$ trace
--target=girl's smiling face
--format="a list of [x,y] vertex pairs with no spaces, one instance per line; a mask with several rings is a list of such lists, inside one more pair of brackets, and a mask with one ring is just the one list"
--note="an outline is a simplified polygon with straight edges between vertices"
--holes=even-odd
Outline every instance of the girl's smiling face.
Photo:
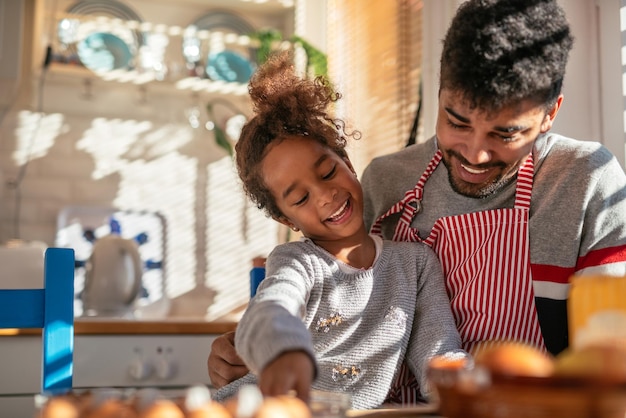
[[322,247],[328,249],[325,243],[346,240],[350,242],[356,238],[361,240],[366,233],[363,221],[363,198],[361,186],[349,161],[310,137],[292,136],[275,142],[268,146],[260,168],[264,183],[271,192],[283,216],[276,220],[292,228],[297,228],[306,236]]
[[469,197],[485,197],[496,192],[514,178],[519,168],[531,151],[536,138],[542,133],[549,131],[562,101],[560,96],[553,108],[546,112],[544,108],[529,101],[521,102],[518,106],[505,108],[493,114],[489,114],[469,106],[461,100],[461,96],[443,88],[440,93],[438,114],[436,130],[439,149],[442,151],[444,163],[448,169],[451,186],[456,192]]

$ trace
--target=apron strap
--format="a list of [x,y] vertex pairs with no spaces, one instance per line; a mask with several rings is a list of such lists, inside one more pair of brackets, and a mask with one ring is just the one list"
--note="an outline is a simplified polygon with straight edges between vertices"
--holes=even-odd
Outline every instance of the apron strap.
[[410,226],[413,219],[421,208],[421,201],[423,197],[423,188],[425,183],[437,167],[442,158],[442,153],[438,149],[413,189],[407,190],[402,200],[393,205],[389,210],[379,217],[371,228],[370,233],[377,235],[382,236],[382,221],[393,214],[402,213],[395,230],[393,240],[398,241],[421,241],[418,235],[418,231]]
[[530,153],[525,162],[518,172],[518,177],[516,187],[515,208],[520,209],[530,209],[531,196],[533,184],[534,170],[534,165],[533,154]]

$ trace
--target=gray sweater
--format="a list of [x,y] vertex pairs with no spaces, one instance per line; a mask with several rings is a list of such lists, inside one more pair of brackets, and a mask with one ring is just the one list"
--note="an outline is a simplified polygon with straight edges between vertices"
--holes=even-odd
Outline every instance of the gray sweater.
[[[358,409],[372,408],[382,405],[404,358],[422,387],[426,391],[426,363],[434,354],[451,353],[465,354],[460,349],[461,342],[452,317],[439,263],[433,251],[424,244],[384,241],[379,255],[372,268],[359,270],[350,268],[309,240],[278,245],[268,257],[265,277],[238,326],[235,343],[237,350],[253,373],[257,373],[281,353],[288,350],[304,350],[317,360],[317,376],[312,388],[320,390],[349,392],[352,396],[352,407]],[[223,399],[235,393],[241,384],[255,381],[252,375],[223,388],[214,397]]]

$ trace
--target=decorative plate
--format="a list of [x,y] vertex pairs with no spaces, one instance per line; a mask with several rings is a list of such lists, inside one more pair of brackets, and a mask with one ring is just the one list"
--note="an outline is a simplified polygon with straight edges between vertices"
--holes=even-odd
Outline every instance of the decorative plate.
[[[62,46],[79,59],[81,63],[91,70],[108,70],[131,67],[135,55],[144,42],[144,36],[140,31],[131,29],[124,23],[129,21],[138,22],[142,21],[141,17],[129,7],[116,0],[80,0],[69,6],[65,11],[67,16],[59,21],[57,27],[57,37]],[[86,19],[72,18],[84,16],[105,17],[110,19]]]
[[201,39],[199,33],[203,31],[208,32],[210,37],[212,33],[221,32],[226,36],[230,34],[241,36],[254,34],[255,30],[246,20],[229,11],[217,10],[208,13],[197,19],[187,27],[183,41],[183,56],[189,64],[198,65],[210,79],[246,83],[256,67],[256,52],[255,48],[227,42],[213,42],[213,38],[209,39]]
[[93,71],[108,71],[130,67],[131,62],[133,55],[128,45],[119,37],[110,33],[94,32],[78,43],[77,52],[81,62],[88,68]]
[[222,51],[210,53],[208,57],[208,62],[206,68],[206,72],[209,77],[214,80],[222,80],[230,82],[247,83],[252,75],[254,68],[250,61],[241,55],[233,51],[227,49]]

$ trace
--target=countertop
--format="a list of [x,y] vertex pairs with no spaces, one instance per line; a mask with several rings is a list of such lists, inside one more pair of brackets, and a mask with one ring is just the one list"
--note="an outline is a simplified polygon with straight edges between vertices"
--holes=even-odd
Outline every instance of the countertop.
[[[174,334],[200,334],[204,335],[213,334],[222,334],[236,329],[237,321],[224,320],[206,321],[189,319],[146,320],[102,319],[84,319],[76,318],[74,325],[74,331],[75,335],[126,335],[131,334],[135,335]],[[31,335],[36,335],[41,333],[41,329],[0,329],[0,336]]]
[[[245,305],[228,314],[213,320],[207,320],[201,317],[170,317],[155,319],[131,319],[96,317],[75,317],[74,328],[75,335],[151,335],[167,334],[198,335],[221,334],[234,330],[245,309]],[[0,336],[31,335],[37,335],[41,333],[41,329],[0,329]]]
[[362,410],[351,410],[347,411],[346,416],[348,418],[413,418],[422,417],[443,418],[438,413],[438,406],[433,404],[426,405],[422,405],[410,407],[403,407],[384,409]]

